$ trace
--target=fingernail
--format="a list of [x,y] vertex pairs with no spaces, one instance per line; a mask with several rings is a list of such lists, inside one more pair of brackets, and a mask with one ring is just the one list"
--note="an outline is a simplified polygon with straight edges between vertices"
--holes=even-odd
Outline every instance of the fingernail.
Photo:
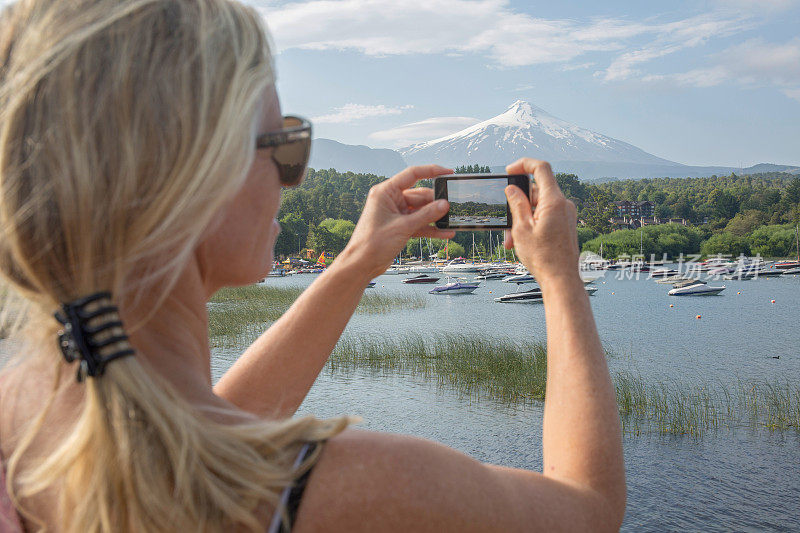
[[436,207],[439,209],[444,209],[448,207],[448,201],[445,199],[440,199],[436,201]]

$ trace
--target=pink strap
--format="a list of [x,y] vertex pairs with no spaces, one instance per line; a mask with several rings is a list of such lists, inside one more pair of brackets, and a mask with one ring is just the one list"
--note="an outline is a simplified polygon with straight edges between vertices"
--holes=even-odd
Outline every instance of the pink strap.
[[7,533],[23,533],[23,530],[18,513],[14,507],[6,490],[5,469],[5,465],[0,465],[0,531]]

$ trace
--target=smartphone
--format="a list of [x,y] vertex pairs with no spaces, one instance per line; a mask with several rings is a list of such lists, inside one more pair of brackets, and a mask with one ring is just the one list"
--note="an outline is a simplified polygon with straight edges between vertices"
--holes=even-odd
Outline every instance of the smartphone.
[[457,174],[436,177],[434,183],[435,199],[447,199],[450,204],[449,211],[434,224],[440,229],[469,230],[509,229],[512,224],[512,217],[504,191],[509,184],[519,187],[529,198],[530,194],[530,177],[526,174],[511,175],[503,174]]

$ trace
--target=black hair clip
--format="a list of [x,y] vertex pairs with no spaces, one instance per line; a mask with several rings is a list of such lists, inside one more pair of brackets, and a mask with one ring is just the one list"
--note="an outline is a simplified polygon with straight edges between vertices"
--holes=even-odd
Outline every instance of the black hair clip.
[[111,294],[107,292],[101,292],[63,304],[61,311],[54,313],[55,318],[65,327],[58,333],[59,348],[68,364],[80,359],[80,365],[77,371],[77,381],[82,382],[87,376],[96,377],[103,374],[106,364],[113,360],[135,353],[124,331],[117,307],[111,302]]

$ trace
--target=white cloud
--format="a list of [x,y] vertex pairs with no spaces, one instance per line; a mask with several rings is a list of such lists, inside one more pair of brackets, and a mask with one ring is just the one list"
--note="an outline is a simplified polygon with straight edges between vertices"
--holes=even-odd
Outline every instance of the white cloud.
[[596,64],[593,62],[585,62],[587,63],[573,64],[568,64],[561,67],[561,71],[571,71],[589,69]]
[[585,20],[537,18],[512,9],[507,0],[342,0],[311,0],[303,2],[260,8],[274,36],[278,49],[352,50],[373,56],[412,54],[451,54],[474,53],[483,54],[502,67],[513,67],[558,62],[567,62],[591,52],[619,52],[630,48],[630,40],[641,37],[658,39],[664,36],[684,42],[702,42],[703,36],[719,34],[717,27],[732,27],[736,16],[703,15],[666,23],[632,21],[625,19],[599,18]]
[[791,98],[800,102],[800,88],[796,88],[794,89],[784,89],[783,92],[787,97]]
[[626,18],[548,19],[534,17],[513,7],[509,0],[316,0],[267,3],[260,0],[260,10],[272,31],[278,49],[347,50],[378,57],[391,55],[432,54],[447,56],[480,55],[493,65],[508,68],[557,63],[563,71],[593,68],[595,76],[607,82],[638,81],[661,81],[683,86],[709,87],[733,81],[745,84],[772,84],[778,89],[793,89],[800,85],[795,79],[799,61],[795,59],[796,42],[784,46],[748,41],[730,49],[730,58],[723,53],[712,56],[708,65],[677,74],[658,72],[653,67],[660,59],[753,29],[771,17],[787,16],[783,12],[799,7],[800,0],[712,0],[708,12],[677,18],[664,15],[636,21]]
[[608,66],[603,75],[604,81],[619,81],[642,76],[640,66],[655,59],[667,56],[688,48],[696,47],[705,43],[712,38],[717,38],[731,35],[749,28],[752,23],[746,19],[739,17],[732,18],[711,14],[704,14],[674,22],[662,24],[658,28],[656,39],[646,45],[638,49],[622,53]]
[[730,77],[742,83],[754,85],[761,85],[765,83],[779,85],[800,85],[800,38],[795,38],[785,43],[768,43],[760,39],[752,39],[731,47],[727,49],[717,56],[718,63],[728,72]]
[[397,115],[408,109],[412,109],[413,105],[407,105],[392,107],[382,105],[365,105],[352,103],[348,103],[343,106],[335,108],[334,112],[329,114],[312,117],[312,121],[318,123],[352,123],[367,118],[391,115]]
[[402,147],[440,137],[446,136],[478,123],[480,119],[469,117],[435,117],[389,129],[373,132],[368,137],[372,139],[396,147]]
[[709,87],[732,81],[744,86],[754,87],[769,86],[780,88],[785,95],[791,98],[800,100],[800,38],[795,38],[785,43],[768,43],[760,39],[752,39],[730,47],[712,57],[712,63],[709,67],[695,69],[682,73],[644,76],[643,80],[653,82],[671,82],[681,86]]

